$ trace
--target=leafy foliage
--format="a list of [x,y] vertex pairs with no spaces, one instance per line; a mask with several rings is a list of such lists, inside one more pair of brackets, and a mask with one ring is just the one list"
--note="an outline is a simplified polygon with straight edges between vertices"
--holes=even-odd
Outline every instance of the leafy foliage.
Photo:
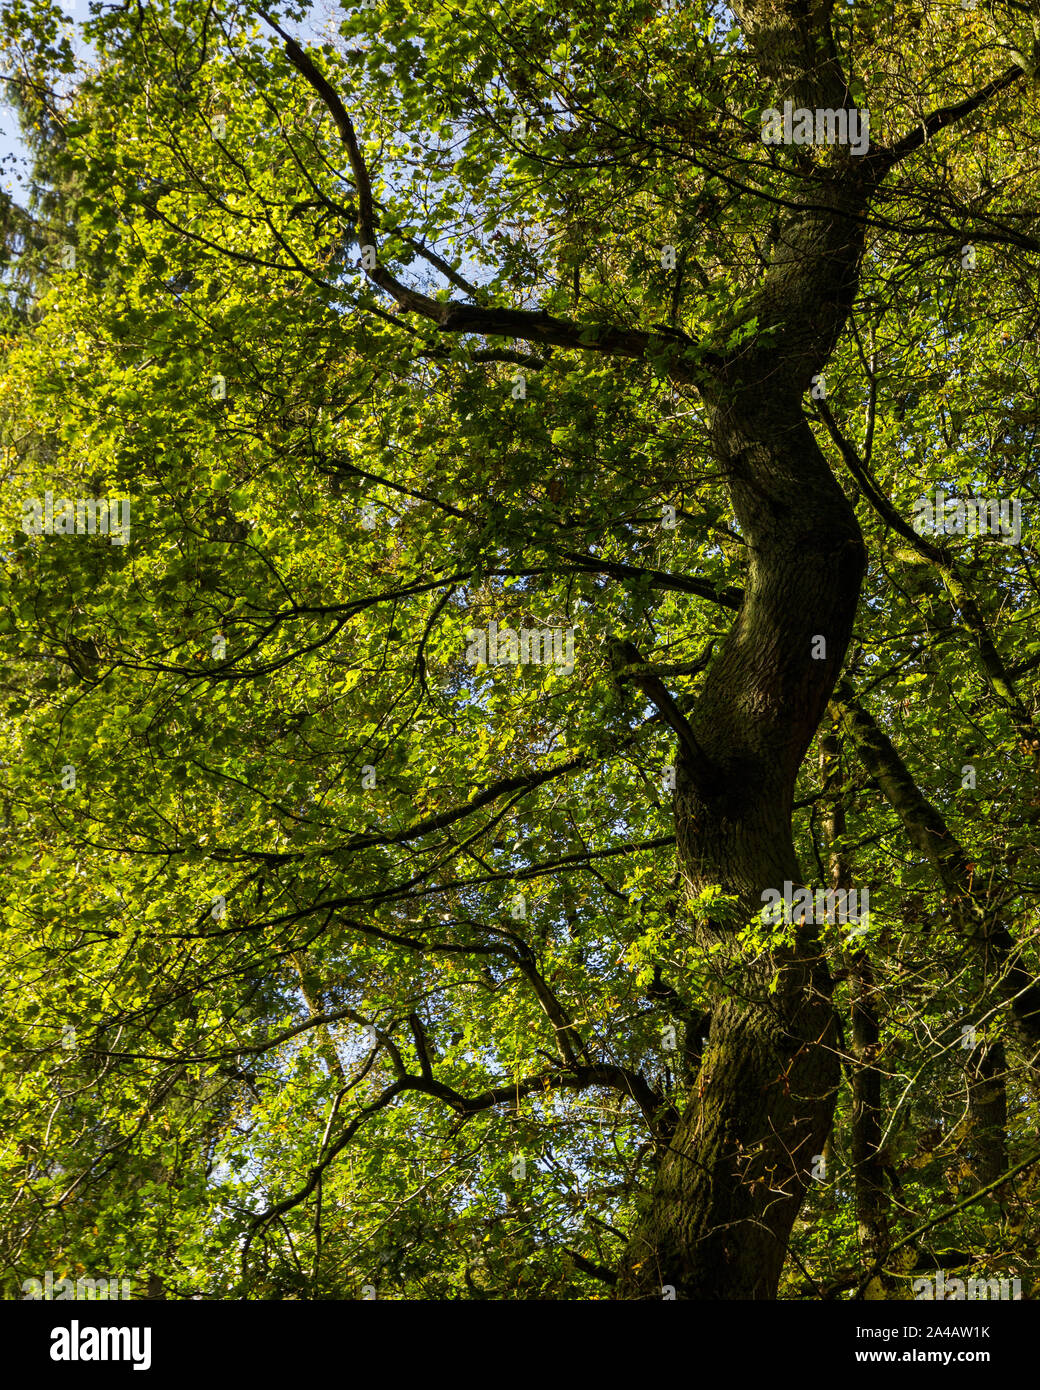
[[[160,0],[145,7],[92,7],[89,62],[78,68],[56,8],[7,0],[2,21],[46,196],[31,208],[9,272],[3,373],[2,840],[5,871],[0,1176],[6,1297],[40,1272],[122,1272],[169,1297],[601,1298],[648,1192],[667,1121],[706,1084],[698,1059],[715,994],[738,983],[694,939],[691,922],[726,899],[692,900],[679,881],[668,778],[676,737],[657,707],[611,666],[612,642],[633,642],[688,709],[749,577],[749,552],[712,448],[712,411],[693,386],[703,354],[773,332],[750,308],[764,261],[777,256],[777,209],[810,198],[836,152],[763,147],[758,113],[771,102],[725,9],[647,3],[413,6],[395,0],[336,14]],[[1024,967],[1035,973],[1038,893],[1037,698],[1037,134],[1035,86],[1010,86],[897,166],[871,216],[856,306],[807,413],[861,520],[870,556],[848,678],[964,851],[978,898],[1012,924]],[[806,882],[827,883],[834,852],[871,891],[869,928],[822,933],[847,1030],[856,968],[872,964],[892,1242],[944,1217],[887,1261],[887,1290],[904,1297],[913,1268],[1037,1277],[1033,1168],[977,1198],[995,1142],[1008,1170],[1036,1146],[1035,1079],[948,907],[949,889],[846,739],[838,774],[846,831],[828,838],[818,756],[805,760],[793,815]],[[1032,35],[1017,7],[936,12],[881,1],[843,12],[835,29],[881,145],[1004,72],[1003,32],[1029,53]],[[829,1167],[797,1223],[781,1294],[814,1298],[854,1289],[868,1262],[857,1229],[848,1053]],[[333,110],[293,56],[292,35],[351,113],[371,185],[380,267],[433,302],[505,307],[577,326],[569,344],[520,322],[455,335],[398,302],[363,270],[359,181]],[[1022,542],[948,537],[937,563],[895,528],[874,494],[904,518],[938,487],[950,495],[1022,499]],[[129,498],[130,536],[25,534],[24,498]],[[473,665],[469,633],[489,627],[574,629],[575,664]],[[971,1058],[961,1029],[984,1024],[991,1044],[1008,1035],[1001,1135],[970,1124]],[[747,960],[765,949],[766,926],[740,923]],[[982,649],[979,624],[1002,662],[1004,686]]]

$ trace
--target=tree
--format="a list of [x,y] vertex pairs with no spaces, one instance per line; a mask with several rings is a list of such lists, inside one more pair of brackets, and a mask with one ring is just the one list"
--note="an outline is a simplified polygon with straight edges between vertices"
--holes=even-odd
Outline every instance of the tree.
[[[902,2],[845,10],[770,0],[694,9],[647,3],[415,11],[396,0],[362,5],[326,31],[307,5],[95,7],[92,66],[59,96],[73,63],[52,11],[4,4],[12,76],[37,95],[57,136],[41,156],[79,247],[12,332],[5,358],[4,445],[13,488],[4,594],[8,989],[3,1258],[13,1285],[39,1269],[119,1263],[174,1296],[748,1298],[906,1295],[906,1278],[936,1267],[1029,1277],[1036,1259],[1028,1208],[1040,1016],[1036,979],[1036,560],[1033,539],[1038,210],[1033,21],[1015,4],[921,16]],[[866,888],[869,914],[842,910]]]

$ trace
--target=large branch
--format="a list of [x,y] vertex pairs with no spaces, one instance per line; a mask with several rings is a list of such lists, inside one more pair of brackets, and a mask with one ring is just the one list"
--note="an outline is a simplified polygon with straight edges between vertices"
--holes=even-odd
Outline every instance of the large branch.
[[706,797],[714,794],[718,788],[720,777],[719,769],[707,756],[698,741],[690,724],[652,666],[645,662],[635,645],[627,641],[613,641],[610,653],[616,683],[630,681],[646,696],[677,735],[686,756],[691,776],[700,793]]
[[601,324],[582,324],[552,316],[545,312],[438,301],[401,283],[380,260],[371,181],[352,120],[337,92],[308,53],[263,10],[259,13],[282,38],[287,59],[316,92],[331,115],[347,154],[358,196],[358,231],[360,244],[374,249],[376,264],[365,269],[371,281],[393,297],[403,310],[420,314],[443,331],[519,338],[537,343],[641,359],[660,350],[667,341],[683,346],[693,346],[693,341],[683,332],[662,327],[653,333]]
[[[596,1085],[623,1092],[633,1098],[649,1118],[660,1105],[660,1100],[640,1075],[621,1067],[600,1065],[576,1067],[562,1073],[544,1072],[491,1088],[472,1097],[466,1097],[429,1077],[409,1075],[395,1046],[390,1051],[397,1077],[372,1103],[362,1108],[312,1167],[305,1182],[293,1193],[253,1217],[243,1250],[242,1259],[244,1265],[252,1241],[260,1231],[307,1199],[316,1189],[326,1170],[351,1142],[366,1120],[386,1107],[401,1094],[411,1091],[443,1100],[464,1119],[500,1104],[509,1105],[528,1095],[555,1089],[585,1090]],[[388,1040],[380,1033],[380,1042]]]
[[922,120],[920,125],[890,147],[878,149],[871,158],[879,172],[887,172],[892,166],[920,148],[937,133],[954,124],[981,107],[995,95],[1027,76],[1020,65],[1016,65],[971,96],[961,101],[938,108]]
[[[563,550],[560,557],[571,562],[570,568],[589,573],[596,573],[619,579],[639,579],[647,581],[649,588],[687,592],[704,598],[720,606],[739,611],[743,598],[743,590],[732,585],[721,589],[708,580],[610,560]],[[560,566],[554,566],[550,572],[560,573]]]

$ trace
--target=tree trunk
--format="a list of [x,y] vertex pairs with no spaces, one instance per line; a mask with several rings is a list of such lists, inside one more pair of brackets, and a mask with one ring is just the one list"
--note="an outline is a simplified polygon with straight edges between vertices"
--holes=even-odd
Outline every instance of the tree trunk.
[[797,402],[785,404],[760,389],[755,411],[721,406],[714,421],[719,454],[731,472],[736,512],[750,543],[750,574],[743,607],[708,675],[700,704],[691,721],[696,741],[719,776],[710,787],[679,751],[675,810],[679,861],[689,897],[717,884],[736,900],[735,913],[702,914],[695,928],[700,946],[715,949],[716,993],[696,1097],[682,1118],[658,1171],[652,1202],[631,1239],[617,1289],[619,1298],[658,1297],[671,1285],[678,1299],[774,1298],[792,1225],[829,1132],[839,1075],[830,981],[812,925],[790,926],[766,950],[740,942],[739,929],[761,911],[763,890],[801,882],[790,825],[795,779],[846,651],[864,565],[862,538],[852,509],[828,468]]
[[[882,1265],[889,1243],[889,1204],[882,1149],[882,1076],[876,1064],[880,1035],[873,967],[865,950],[853,950],[847,956],[848,984],[851,1009],[852,1096],[851,1151],[858,1238],[862,1261],[868,1270]],[[819,736],[821,781],[825,794],[824,827],[831,887],[851,889],[851,867],[839,844],[846,831],[845,808],[842,799],[841,750],[837,734],[825,724]],[[886,1298],[889,1285],[882,1274],[871,1280],[866,1291],[867,1299]]]

